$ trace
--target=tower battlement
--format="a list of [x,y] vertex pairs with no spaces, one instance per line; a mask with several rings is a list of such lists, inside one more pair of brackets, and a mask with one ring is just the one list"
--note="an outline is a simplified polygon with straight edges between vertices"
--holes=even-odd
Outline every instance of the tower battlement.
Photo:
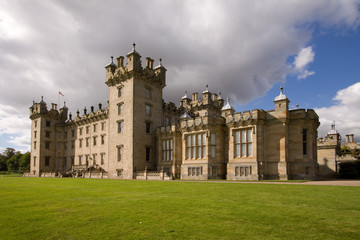
[[42,99],[39,103],[33,102],[33,105],[29,108],[30,112],[30,119],[33,120],[41,117],[42,116],[50,118],[64,121],[67,119],[68,109],[65,105],[60,109],[58,111],[57,106],[57,104],[53,103],[51,103],[51,109],[47,110],[47,105],[43,100],[43,96]]
[[117,57],[117,66],[113,61],[113,57],[111,57],[111,61],[106,67],[106,83],[109,87],[120,83],[126,81],[131,78],[137,76],[135,77],[141,78],[148,82],[152,84],[156,84],[162,88],[166,87],[166,68],[162,64],[162,59],[159,59],[159,65],[154,68],[154,60],[149,57],[146,57],[146,65],[142,68],[141,59],[141,55],[135,51],[135,43],[134,46],[133,51],[127,54],[127,61],[124,67],[124,56]]

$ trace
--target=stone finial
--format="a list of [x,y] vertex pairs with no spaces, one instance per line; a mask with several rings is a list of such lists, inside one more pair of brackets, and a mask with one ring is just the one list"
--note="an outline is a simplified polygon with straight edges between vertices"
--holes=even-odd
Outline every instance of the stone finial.
[[185,95],[181,98],[184,99],[188,98],[187,93],[187,91],[185,91]]
[[133,50],[135,53],[135,49],[136,45],[134,41],[133,46]]
[[208,85],[206,85],[206,88],[204,92],[203,90],[203,94],[206,93],[210,92],[208,90]]
[[94,113],[94,106],[91,106],[91,112]]
[[338,133],[335,127],[335,121],[333,121],[331,125],[331,130],[327,133],[330,134],[337,134]]
[[220,110],[226,110],[233,109],[233,108],[230,104],[230,100],[231,99],[227,98],[227,102],[226,105]]
[[99,106],[99,110],[102,110],[102,104],[100,103],[97,105]]
[[160,58],[159,61],[159,66],[162,66],[162,58]]
[[77,109],[76,116],[76,117],[80,117],[79,114],[80,114],[79,109]]
[[219,101],[220,100],[222,99],[221,92],[219,92],[218,97]]
[[299,109],[299,104],[296,104],[296,109]]
[[87,110],[85,106],[84,111],[84,115],[88,114],[87,113]]
[[283,94],[283,88],[281,85],[280,90],[280,94],[273,100],[275,101],[287,99],[286,95]]
[[69,119],[72,120],[72,114],[70,112],[69,117]]

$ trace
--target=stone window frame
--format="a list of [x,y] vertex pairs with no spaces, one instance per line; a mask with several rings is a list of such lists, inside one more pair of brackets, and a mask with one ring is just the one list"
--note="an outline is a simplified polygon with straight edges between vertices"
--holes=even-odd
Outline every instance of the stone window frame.
[[145,133],[147,134],[151,134],[151,128],[152,122],[148,121],[145,121]]
[[104,134],[99,136],[101,136],[101,145],[104,145],[105,143],[105,136],[107,135]]
[[117,156],[117,162],[121,162],[123,157],[123,152],[124,146],[122,145],[118,145],[116,146]]
[[90,132],[90,125],[86,126],[85,125],[86,133],[87,134],[91,133]]
[[213,159],[217,158],[216,157],[216,133],[211,133],[210,136],[210,157]]
[[174,146],[173,144],[174,140],[173,138],[169,138],[167,139],[163,139],[162,142],[162,161],[172,161],[173,159],[173,152]]
[[93,124],[93,132],[96,132],[97,130],[97,125],[99,124],[95,123],[97,124]]
[[206,154],[207,146],[207,133],[208,132],[205,131],[201,132],[186,134],[185,137],[185,142],[186,150],[185,159],[202,159],[206,158],[207,152]]
[[86,146],[87,147],[89,147],[90,143],[90,137],[86,137],[88,138],[85,138]]
[[50,146],[51,142],[49,141],[45,141],[45,149],[50,149]]
[[34,156],[33,159],[33,167],[36,167],[36,156]]
[[[246,128],[233,129],[233,140],[234,158],[245,158],[253,156],[253,136],[254,132],[253,127],[244,127]],[[245,133],[245,139],[243,138],[244,136],[244,131]],[[249,141],[249,137],[250,135],[251,139]]]
[[121,102],[117,104],[117,113],[118,115],[122,115],[123,108],[123,104],[125,103]]
[[51,134],[51,131],[45,131],[45,136],[46,138],[50,138]]
[[100,154],[100,164],[103,165],[105,161],[105,153],[103,152],[101,153]]
[[82,144],[83,138],[79,139],[79,148],[82,148]]
[[105,126],[106,122],[101,122],[101,131],[104,131],[105,130]]
[[93,153],[95,154],[92,154],[93,165],[96,165],[97,153]]
[[201,165],[200,167],[198,166],[194,167],[188,167],[188,176],[199,176],[203,175],[203,170]]
[[35,140],[33,143],[33,148],[35,151],[36,147],[37,142]]
[[83,127],[79,128],[79,135],[81,136],[83,132]]
[[308,153],[307,148],[307,137],[308,139],[307,134],[308,136],[307,131],[307,129],[305,128],[303,129],[302,130],[302,143],[303,155],[306,156],[307,156]]
[[78,159],[79,165],[82,165],[82,159],[83,155],[78,155]]
[[117,87],[117,92],[118,98],[123,96],[123,90],[124,86],[122,85],[121,85]]
[[96,146],[97,144],[97,136],[93,136],[93,146]]
[[251,176],[252,174],[252,166],[250,165],[238,165],[240,166],[235,166],[234,169],[234,173],[235,177],[244,177]]
[[45,123],[46,128],[47,127],[51,127],[51,122],[47,120]]
[[151,146],[145,146],[145,162],[151,162]]
[[45,167],[48,167],[50,165],[50,161],[51,157],[49,156],[45,156],[45,159],[44,163]]
[[124,124],[124,120],[118,120],[117,123],[117,129],[118,127],[117,132],[119,133],[123,133],[124,128],[123,124],[124,126],[123,122]]
[[147,103],[146,101],[145,106],[145,113],[146,117],[151,117],[152,115],[152,113],[153,109],[152,111],[153,105],[151,103]]
[[147,85],[145,87],[145,95],[144,93],[145,97],[145,98],[150,99],[152,98],[152,89],[153,91],[152,87],[151,87]]

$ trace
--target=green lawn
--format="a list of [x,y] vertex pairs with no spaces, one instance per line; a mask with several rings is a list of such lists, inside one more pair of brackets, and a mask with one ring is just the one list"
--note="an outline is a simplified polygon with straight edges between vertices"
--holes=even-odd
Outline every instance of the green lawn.
[[251,184],[222,182],[189,182],[171,181],[165,182],[97,179],[39,178],[29,178],[0,176],[0,239],[173,239],[325,239],[360,239],[360,187],[352,187],[261,184]]

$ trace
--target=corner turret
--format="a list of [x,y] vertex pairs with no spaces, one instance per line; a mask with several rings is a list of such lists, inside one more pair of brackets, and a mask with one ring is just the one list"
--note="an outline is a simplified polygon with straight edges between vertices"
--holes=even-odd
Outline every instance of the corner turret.
[[115,71],[117,67],[115,63],[113,61],[113,56],[111,56],[111,62],[105,67],[106,71],[106,79],[109,79],[109,77],[113,76]]
[[280,87],[280,93],[277,97],[276,96],[274,100],[275,106],[275,111],[278,111],[279,113],[278,117],[284,117],[288,116],[289,110],[289,102],[290,102],[288,98],[283,93],[283,87]]
[[154,69],[155,73],[155,74],[161,81],[161,82],[165,83],[166,77],[166,73],[167,69],[162,65],[162,60],[160,57],[159,61],[159,65]]
[[129,53],[127,55],[127,60],[126,67],[125,67],[127,71],[134,71],[139,72],[142,70],[141,61],[141,55],[137,52],[136,52],[135,48],[136,44],[134,42],[133,46],[133,50]]
[[230,115],[234,114],[235,110],[234,109],[230,104],[230,100],[231,99],[227,98],[227,102],[225,106],[223,106],[221,110],[223,118],[224,117],[228,116],[226,115]]

